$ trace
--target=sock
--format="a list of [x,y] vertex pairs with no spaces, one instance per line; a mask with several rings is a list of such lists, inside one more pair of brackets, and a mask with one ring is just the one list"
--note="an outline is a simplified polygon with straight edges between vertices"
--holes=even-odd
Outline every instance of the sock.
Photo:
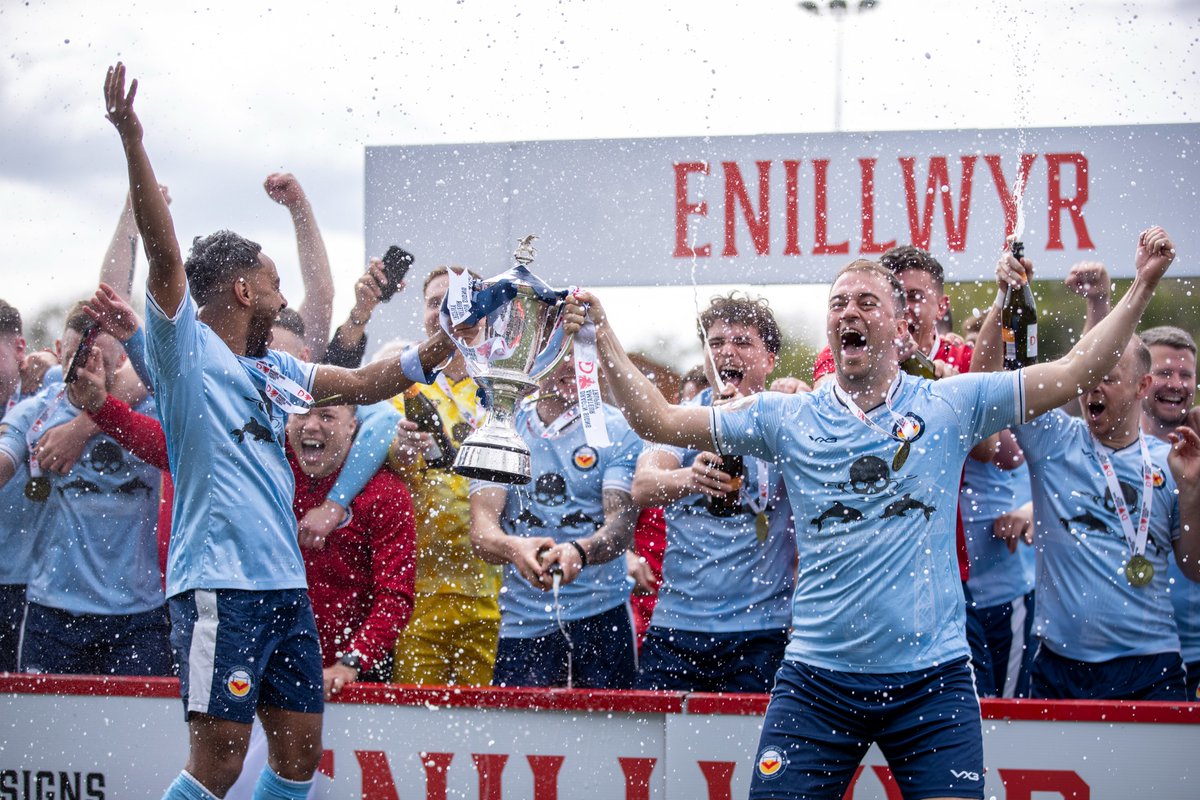
[[184,769],[168,788],[162,800],[217,800],[216,796],[209,791],[191,774]]
[[255,787],[252,800],[306,800],[313,784],[312,779],[305,781],[293,781],[282,778],[276,774],[268,764],[264,766]]

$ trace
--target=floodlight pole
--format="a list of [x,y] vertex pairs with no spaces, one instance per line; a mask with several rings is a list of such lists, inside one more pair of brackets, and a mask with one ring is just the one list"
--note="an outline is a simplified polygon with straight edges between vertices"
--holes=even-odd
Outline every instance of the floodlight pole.
[[797,3],[801,9],[817,16],[825,9],[834,19],[834,87],[833,130],[839,133],[842,129],[843,91],[844,25],[847,14],[853,12],[864,13],[878,7],[878,0],[860,0],[852,6],[845,0],[825,0],[821,3],[814,0],[807,0]]

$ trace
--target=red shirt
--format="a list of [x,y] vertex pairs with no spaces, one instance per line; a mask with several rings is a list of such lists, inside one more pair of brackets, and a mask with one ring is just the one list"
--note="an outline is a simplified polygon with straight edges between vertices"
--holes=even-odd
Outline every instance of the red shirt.
[[[380,469],[351,503],[352,521],[330,534],[321,550],[302,548],[308,580],[308,590],[320,637],[324,666],[331,666],[344,653],[355,650],[361,657],[364,671],[390,652],[412,614],[416,561],[416,534],[412,502],[406,483],[386,469]],[[292,510],[298,519],[325,500],[341,469],[322,479],[310,478],[301,471],[289,446],[286,453],[296,481]]]
[[[965,343],[952,345],[945,339],[939,337],[936,351],[931,360],[942,361],[957,368],[960,373],[969,372],[973,352],[971,347]],[[964,530],[960,512],[956,519],[956,545],[960,577],[965,582],[969,576],[969,558],[966,547]],[[835,364],[830,349],[827,345],[816,358],[813,370],[813,385],[821,378],[834,372]]]

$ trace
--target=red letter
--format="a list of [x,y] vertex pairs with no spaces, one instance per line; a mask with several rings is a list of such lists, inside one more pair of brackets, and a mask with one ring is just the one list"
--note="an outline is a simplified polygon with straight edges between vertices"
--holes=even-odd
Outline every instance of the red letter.
[[472,758],[479,775],[479,800],[502,800],[501,774],[509,756],[500,754],[473,754]]
[[849,241],[838,244],[829,244],[827,223],[828,219],[827,186],[827,175],[829,160],[825,159],[813,159],[814,171],[815,227],[815,241],[813,253],[817,255],[844,254],[849,254]]
[[526,755],[534,776],[533,800],[557,800],[557,777],[565,756]]
[[[1001,167],[1001,157],[997,155],[988,155],[984,157],[989,167],[1001,201],[1005,218],[1005,237],[1015,232],[1018,210],[1014,192],[1009,188]],[[1036,154],[1030,153],[1023,153],[1020,158],[1020,164],[1018,170],[1018,180],[1015,186],[1021,186],[1023,193],[1027,190],[1029,174],[1032,166],[1036,159]]]
[[800,162],[795,160],[785,160],[783,163],[785,168],[786,206],[786,242],[783,255],[801,255],[798,239],[798,171]]
[[694,248],[690,247],[687,243],[688,234],[687,217],[693,214],[706,217],[708,208],[706,201],[696,204],[689,204],[687,191],[688,175],[692,173],[710,174],[707,162],[687,162],[674,164],[676,189],[676,238],[675,257],[708,257],[711,253],[711,245],[707,244]]
[[918,221],[918,203],[914,171],[915,158],[903,157],[899,159],[904,177],[910,235],[914,246],[928,251],[930,245],[935,193],[940,195],[947,234],[948,250],[961,251],[965,249],[967,225],[976,156],[962,156],[961,200],[956,223],[949,183],[947,160],[944,156],[931,156],[926,189],[926,199],[921,220]]
[[[1094,249],[1094,245],[1088,233],[1082,214],[1082,206],[1087,202],[1089,191],[1087,182],[1088,168],[1088,159],[1081,153],[1066,153],[1062,154],[1046,154],[1048,169],[1048,186],[1049,236],[1046,248],[1050,250],[1063,250],[1061,234],[1061,213],[1065,208],[1070,214],[1078,241],[1077,249]],[[1075,196],[1071,198],[1061,198],[1061,167],[1065,162],[1075,165],[1076,185]]]
[[330,750],[324,750],[321,756],[316,770],[330,779],[334,779],[334,751]]
[[757,161],[759,192],[759,211],[754,214],[746,188],[736,162],[722,162],[725,178],[725,244],[722,256],[738,256],[735,240],[736,205],[740,205],[757,253],[761,255],[769,254],[769,175],[770,161]]
[[1031,770],[1001,769],[997,770],[1005,787],[1005,800],[1032,800],[1033,792],[1054,792],[1069,800],[1090,800],[1090,787],[1075,771],[1053,770]]
[[650,792],[650,778],[655,766],[657,759],[651,758],[618,757],[619,764],[625,776],[625,800],[649,800]]
[[426,779],[426,800],[446,800],[447,794],[447,784],[446,773],[453,757],[453,753],[441,753],[421,752],[419,756],[425,771]]
[[359,763],[361,771],[361,795],[364,800],[399,800],[386,755],[383,751],[355,751],[355,755]]
[[735,762],[712,761],[697,761],[706,781],[708,800],[732,800],[731,781],[735,766]]
[[861,176],[862,243],[860,252],[864,254],[880,254],[895,246],[897,242],[893,240],[883,243],[875,243],[874,212],[874,170],[877,159],[871,158],[859,159]]

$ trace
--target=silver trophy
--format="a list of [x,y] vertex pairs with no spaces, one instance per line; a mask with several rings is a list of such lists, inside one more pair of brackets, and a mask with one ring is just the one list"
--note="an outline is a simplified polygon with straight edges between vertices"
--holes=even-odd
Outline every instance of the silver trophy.
[[556,368],[571,347],[573,337],[565,335],[560,320],[566,292],[552,289],[527,269],[535,254],[531,244],[536,237],[531,235],[522,239],[514,255],[516,266],[507,272],[472,285],[475,298],[490,300],[491,308],[487,308],[481,345],[471,346],[454,337],[483,393],[488,412],[484,423],[463,441],[453,467],[454,471],[467,477],[506,484],[524,485],[531,481],[530,451],[515,428],[514,417],[517,403],[537,387],[538,383]]

